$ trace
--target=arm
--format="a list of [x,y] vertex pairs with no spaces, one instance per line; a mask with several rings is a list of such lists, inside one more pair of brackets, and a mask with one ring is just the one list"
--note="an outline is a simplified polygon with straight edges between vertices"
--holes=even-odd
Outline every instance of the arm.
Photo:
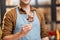
[[48,36],[48,32],[47,28],[45,24],[45,20],[44,16],[43,11],[40,11],[41,23],[41,30],[42,40],[49,40]]
[[10,11],[8,12],[6,12],[3,19],[2,26],[2,40],[15,40],[19,38],[20,37],[21,37],[20,33],[17,33],[13,35],[12,32],[13,25],[12,22],[12,16]]
[[23,36],[18,32],[19,33],[8,35],[9,36],[4,36],[2,40],[17,40]]
[[41,26],[41,36],[42,40],[44,39],[48,39],[49,40],[48,35],[48,31],[46,26],[45,25],[45,21],[44,17],[43,10],[39,9],[37,9],[37,14],[40,20]]
[[13,27],[13,18],[11,14],[11,12],[7,12],[4,17],[2,25],[2,33],[3,31],[2,36],[2,40],[17,40],[22,37],[26,35],[31,29],[32,25],[28,24],[24,25],[20,32],[15,33],[17,34],[12,34],[13,30],[12,31]]

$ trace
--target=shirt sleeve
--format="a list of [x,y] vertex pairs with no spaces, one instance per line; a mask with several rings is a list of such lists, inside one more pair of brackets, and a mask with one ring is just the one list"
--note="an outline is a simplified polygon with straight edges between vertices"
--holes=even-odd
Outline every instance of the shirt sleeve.
[[13,28],[12,19],[11,12],[6,12],[3,19],[2,24],[2,38],[5,36],[12,34],[12,26]]
[[43,12],[41,9],[37,9],[37,14],[40,20],[41,30],[41,38],[47,37],[48,35],[48,30],[45,23],[45,20]]
[[41,11],[41,35],[45,37],[49,36],[48,35],[48,30],[45,23],[44,13]]

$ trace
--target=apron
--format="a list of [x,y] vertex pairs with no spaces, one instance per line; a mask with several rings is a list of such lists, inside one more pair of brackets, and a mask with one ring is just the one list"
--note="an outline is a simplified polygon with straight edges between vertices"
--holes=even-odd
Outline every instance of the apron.
[[[18,39],[21,40],[41,40],[40,33],[41,29],[40,31],[40,22],[37,16],[35,11],[33,11],[34,15],[34,21],[32,23],[32,29],[27,33],[28,34],[23,37]],[[29,23],[27,19],[28,15],[27,17],[27,14],[21,14],[19,11],[18,7],[16,7],[17,18],[16,21],[16,27],[14,31],[14,34],[21,31],[21,30],[24,25]]]

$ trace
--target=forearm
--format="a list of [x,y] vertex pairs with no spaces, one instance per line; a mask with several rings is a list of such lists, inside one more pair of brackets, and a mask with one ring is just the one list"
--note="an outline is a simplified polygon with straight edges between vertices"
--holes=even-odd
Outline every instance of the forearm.
[[11,35],[3,37],[3,39],[1,40],[17,40],[23,36],[18,32],[18,33]]
[[45,37],[43,38],[41,39],[43,40],[49,40],[49,37]]

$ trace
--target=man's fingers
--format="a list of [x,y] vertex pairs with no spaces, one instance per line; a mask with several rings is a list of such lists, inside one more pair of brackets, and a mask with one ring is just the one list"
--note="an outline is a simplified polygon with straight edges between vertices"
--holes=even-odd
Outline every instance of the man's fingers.
[[22,30],[26,31],[30,31],[32,27],[31,26],[27,26],[22,28],[24,29]]

